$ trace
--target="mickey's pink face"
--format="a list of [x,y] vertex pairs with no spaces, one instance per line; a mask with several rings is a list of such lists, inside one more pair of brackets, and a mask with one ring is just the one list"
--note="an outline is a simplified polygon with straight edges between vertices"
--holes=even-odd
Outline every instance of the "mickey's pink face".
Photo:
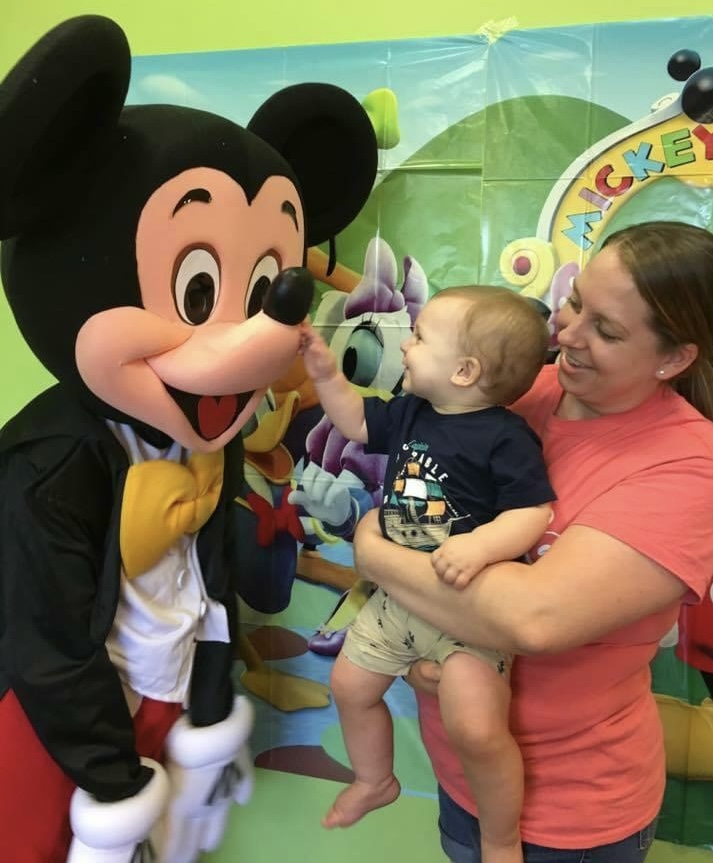
[[226,174],[211,168],[192,168],[167,181],[151,195],[139,218],[136,236],[137,269],[143,308],[125,307],[106,310],[90,318],[80,330],[76,344],[76,364],[87,387],[102,400],[130,416],[159,429],[189,448],[207,452],[221,448],[237,433],[251,415],[270,383],[287,372],[299,349],[299,326],[280,322],[261,311],[265,292],[280,271],[303,263],[305,228],[301,202],[294,184],[286,177],[270,176],[250,203],[241,186]]

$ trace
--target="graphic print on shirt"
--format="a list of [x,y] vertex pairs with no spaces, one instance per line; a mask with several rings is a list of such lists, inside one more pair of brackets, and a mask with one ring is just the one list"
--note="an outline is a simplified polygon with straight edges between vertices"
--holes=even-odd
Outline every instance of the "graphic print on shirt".
[[413,441],[403,444],[398,460],[404,459],[403,463],[397,466],[391,488],[385,490],[382,512],[384,527],[389,538],[398,544],[425,551],[431,551],[438,547],[450,536],[453,523],[467,517],[467,513],[460,513],[446,495],[442,483],[448,479],[448,474],[429,454],[429,444],[422,442]]

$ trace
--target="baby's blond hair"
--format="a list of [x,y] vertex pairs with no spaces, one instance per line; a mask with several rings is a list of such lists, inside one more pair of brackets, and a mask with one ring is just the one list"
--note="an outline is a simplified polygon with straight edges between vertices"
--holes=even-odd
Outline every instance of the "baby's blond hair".
[[462,316],[458,317],[455,335],[463,355],[477,358],[483,372],[477,386],[494,404],[508,405],[514,402],[530,388],[546,359],[550,337],[547,325],[541,314],[528,300],[508,288],[475,285],[445,288],[434,295],[431,301],[449,298],[464,300],[468,304]]

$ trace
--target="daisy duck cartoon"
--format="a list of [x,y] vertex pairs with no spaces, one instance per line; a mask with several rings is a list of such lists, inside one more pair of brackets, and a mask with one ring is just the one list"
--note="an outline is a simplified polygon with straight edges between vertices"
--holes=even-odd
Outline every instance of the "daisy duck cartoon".
[[[330,618],[309,641],[311,651],[327,655],[336,655],[341,647],[346,626],[370,593],[371,585],[356,579],[350,566],[345,580],[344,567],[326,560],[319,553],[318,546],[339,540],[351,540],[358,521],[364,513],[380,503],[385,456],[365,453],[363,445],[345,439],[323,415],[306,437],[306,455],[297,488],[289,494],[289,501],[300,508],[305,536],[297,570],[300,577],[345,590]],[[314,325],[322,330],[346,377],[360,393],[390,399],[401,392],[402,371],[400,345],[411,332],[416,317],[428,298],[428,280],[420,264],[410,256],[404,257],[402,285],[398,285],[398,265],[392,249],[382,238],[370,239],[365,255],[363,276],[352,292],[330,291],[325,293],[314,317]]]

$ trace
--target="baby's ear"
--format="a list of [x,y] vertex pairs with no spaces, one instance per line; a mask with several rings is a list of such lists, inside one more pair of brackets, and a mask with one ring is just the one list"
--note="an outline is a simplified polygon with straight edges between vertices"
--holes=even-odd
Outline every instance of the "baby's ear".
[[67,20],[46,34],[23,56],[0,84],[0,211],[0,239],[18,235],[40,220],[64,217],[62,212],[72,207],[75,188],[84,182],[88,168],[101,154],[107,138],[115,131],[128,88],[131,65],[130,51],[124,32],[116,23],[102,16],[84,15]]
[[478,359],[474,357],[468,356],[459,358],[458,364],[456,370],[452,376],[451,381],[454,385],[466,387],[477,384],[480,379],[482,372],[482,367]]

